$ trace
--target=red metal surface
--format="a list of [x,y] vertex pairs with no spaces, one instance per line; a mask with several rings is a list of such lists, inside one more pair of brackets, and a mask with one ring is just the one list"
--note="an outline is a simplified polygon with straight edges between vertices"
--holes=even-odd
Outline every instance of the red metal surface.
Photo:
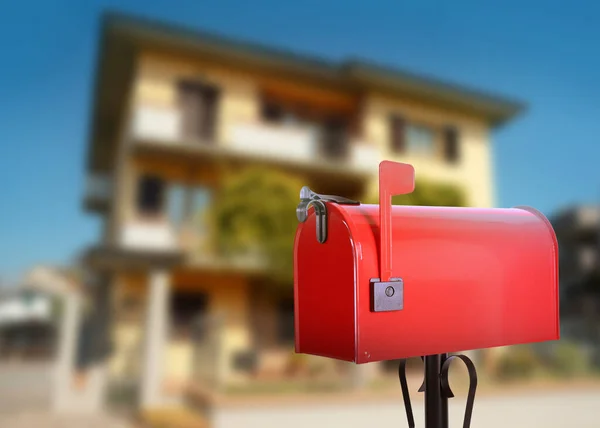
[[558,339],[559,335],[558,274],[558,248],[553,230],[543,215],[530,208],[496,209],[396,206],[391,209],[392,276],[404,279],[404,310],[390,312],[371,312],[370,279],[379,277],[379,238],[380,214],[378,205],[345,206],[327,202],[329,235],[326,243],[320,244],[315,240],[315,216],[313,211],[306,222],[299,225],[295,246],[296,351],[364,363],[368,362]]
[[355,276],[355,254],[348,227],[339,212],[331,209],[328,221],[329,235],[336,237],[320,245],[315,236],[315,216],[313,210],[306,222],[302,224],[303,233],[299,231],[295,244],[295,253],[308,255],[305,257],[295,257],[295,283],[302,285],[295,288],[295,326],[296,352],[308,353],[350,361],[354,361],[356,336],[355,327],[355,313],[353,309],[356,301]]

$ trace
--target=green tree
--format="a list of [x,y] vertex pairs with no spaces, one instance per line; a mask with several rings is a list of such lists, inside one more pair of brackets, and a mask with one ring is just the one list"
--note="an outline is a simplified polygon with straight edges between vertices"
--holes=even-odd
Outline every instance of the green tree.
[[218,250],[223,254],[228,255],[250,253],[258,253],[266,259],[271,276],[276,282],[290,285],[293,280],[293,242],[298,223],[295,212],[299,199],[299,193],[303,182],[291,174],[270,169],[256,167],[246,169],[226,175],[209,215],[213,222],[214,238]]

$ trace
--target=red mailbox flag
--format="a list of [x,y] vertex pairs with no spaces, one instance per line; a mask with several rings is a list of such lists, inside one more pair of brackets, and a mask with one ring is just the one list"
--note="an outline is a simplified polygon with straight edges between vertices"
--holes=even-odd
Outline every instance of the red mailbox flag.
[[391,252],[392,252],[391,235],[391,197],[395,195],[409,194],[415,189],[415,171],[412,165],[402,163],[387,161],[381,161],[379,168],[379,194],[380,216],[380,280],[384,282],[388,281],[392,275]]

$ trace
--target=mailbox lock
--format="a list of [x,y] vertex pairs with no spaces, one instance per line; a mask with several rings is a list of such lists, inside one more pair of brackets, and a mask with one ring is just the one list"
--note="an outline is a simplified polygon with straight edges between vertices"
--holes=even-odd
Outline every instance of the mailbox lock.
[[379,278],[373,278],[371,281],[371,310],[374,312],[379,312],[398,311],[403,309],[403,299],[404,295],[403,282],[402,278],[392,278],[388,281],[381,282]]
[[327,239],[327,210],[325,202],[332,202],[345,205],[360,205],[360,202],[349,199],[344,197],[331,195],[321,195],[314,192],[307,186],[303,186],[300,192],[300,202],[296,210],[298,222],[305,222],[308,217],[308,210],[311,205],[314,207],[316,216],[316,236],[319,243],[324,243]]

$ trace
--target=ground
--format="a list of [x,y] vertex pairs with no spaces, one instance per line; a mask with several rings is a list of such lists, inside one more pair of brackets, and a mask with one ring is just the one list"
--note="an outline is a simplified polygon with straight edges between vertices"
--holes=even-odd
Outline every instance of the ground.
[[[557,391],[491,396],[476,398],[471,426],[490,428],[562,428],[566,427],[587,428],[598,428],[600,388],[595,390],[573,391]],[[400,395],[396,401],[386,400],[380,403],[372,401],[350,405],[346,403],[330,404],[291,404],[275,408],[267,406],[229,409],[216,415],[214,428],[281,428],[329,427],[362,428],[370,426],[393,427],[408,427],[406,417]],[[454,428],[462,427],[466,397],[457,395],[449,404],[449,427]],[[424,428],[423,400],[413,401],[416,427]]]
[[[213,428],[285,428],[326,427],[362,428],[373,425],[406,427],[407,423],[399,390],[381,398],[364,400],[343,398],[333,399],[313,397],[309,400],[299,400],[292,397],[288,400],[258,400],[252,403],[223,405],[214,413]],[[575,427],[580,428],[598,428],[600,386],[593,382],[581,384],[575,382],[561,386],[534,388],[520,388],[512,390],[482,392],[476,399],[472,427],[501,428],[534,428],[538,427],[553,428]],[[0,428],[131,428],[132,423],[108,414],[82,417],[54,417],[49,409],[51,372],[49,364],[12,364],[0,363]],[[461,427],[465,403],[465,393],[458,388],[456,398],[450,400],[450,427]],[[416,426],[423,428],[423,400],[418,394],[413,401]]]
[[73,416],[69,417],[53,415],[50,409],[50,400],[52,373],[50,363],[29,363],[25,364],[1,362],[0,367],[0,428],[128,428],[132,425],[107,414],[100,414],[93,417],[85,416]]

